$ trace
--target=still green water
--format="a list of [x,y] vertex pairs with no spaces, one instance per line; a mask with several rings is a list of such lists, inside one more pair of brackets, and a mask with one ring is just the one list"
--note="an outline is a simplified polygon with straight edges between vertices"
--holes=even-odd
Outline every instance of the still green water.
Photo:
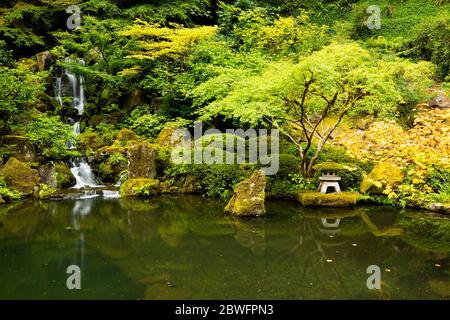
[[[125,199],[96,199],[44,202],[22,202],[0,207],[0,299],[407,299],[444,299],[450,297],[450,240],[448,220],[417,211],[377,207],[320,210],[300,208],[295,202],[273,201],[267,203],[267,218],[241,219],[223,216],[223,202],[196,196],[162,196],[148,201]],[[81,269],[81,290],[68,290],[66,285],[68,265],[78,265]],[[381,290],[368,290],[366,283],[369,276],[366,271],[369,265],[378,265],[381,269]]]

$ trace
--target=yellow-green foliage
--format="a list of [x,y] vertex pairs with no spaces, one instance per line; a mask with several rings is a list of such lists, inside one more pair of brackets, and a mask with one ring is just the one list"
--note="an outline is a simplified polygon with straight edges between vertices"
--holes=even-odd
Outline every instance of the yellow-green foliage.
[[138,178],[136,179],[130,179],[125,182],[121,185],[120,192],[121,196],[126,197],[132,196],[145,197],[150,197],[159,194],[159,188],[160,182],[156,179]]
[[162,27],[142,21],[137,20],[134,25],[127,30],[121,32],[121,36],[128,36],[135,37],[139,39],[146,39],[139,41],[139,45],[144,50],[131,53],[131,57],[139,59],[154,59],[164,57],[175,57],[187,51],[192,45],[200,40],[213,36],[216,33],[217,27],[206,26],[191,28],[184,28],[181,26],[176,24],[172,24],[171,27]]
[[392,188],[399,184],[403,181],[404,176],[400,168],[387,162],[381,162],[375,166],[371,173],[364,178],[362,184],[361,182],[360,191],[364,193],[368,192],[381,194],[384,190],[388,188]]
[[345,168],[345,166],[331,161],[327,161],[316,165],[312,168],[317,171],[335,171],[344,170]]
[[41,200],[45,200],[50,198],[50,196],[56,192],[56,189],[52,188],[45,184],[40,184],[39,189],[39,197]]
[[104,153],[108,154],[121,153],[125,154],[127,147],[128,147],[135,144],[138,138],[136,134],[131,130],[126,128],[122,128],[119,132],[116,137],[116,138],[111,146],[107,146],[102,148],[98,150],[98,153],[102,154]]
[[309,207],[347,207],[355,205],[357,202],[359,197],[359,193],[355,192],[345,192],[330,194],[324,194],[317,192],[299,192],[297,195],[297,199],[301,202],[302,206]]
[[314,45],[322,44],[323,45],[326,41],[328,34],[329,26],[319,26],[309,23],[309,18],[305,13],[296,17],[280,17],[271,24],[258,27],[251,26],[242,30],[239,32],[242,37],[251,47],[266,50],[272,54],[279,53],[289,54],[289,52],[302,51],[304,53],[309,52],[314,49]]

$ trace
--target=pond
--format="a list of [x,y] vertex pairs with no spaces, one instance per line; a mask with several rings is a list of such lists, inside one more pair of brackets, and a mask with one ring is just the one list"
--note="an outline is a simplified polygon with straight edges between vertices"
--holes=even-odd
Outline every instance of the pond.
[[[0,299],[444,299],[450,297],[450,241],[448,220],[415,210],[380,207],[360,207],[349,209],[303,209],[296,202],[268,201],[266,218],[238,219],[222,215],[224,203],[218,200],[185,195],[181,196],[162,196],[150,200],[97,198],[65,201],[24,201],[0,207]],[[65,272],[71,264],[81,268],[81,290],[69,290],[65,284],[69,275]],[[381,273],[381,290],[369,290],[367,286],[367,268],[372,265],[380,266]]]

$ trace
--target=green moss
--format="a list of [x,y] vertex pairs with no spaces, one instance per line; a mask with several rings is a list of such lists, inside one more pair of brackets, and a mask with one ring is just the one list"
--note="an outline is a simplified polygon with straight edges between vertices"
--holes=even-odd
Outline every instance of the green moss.
[[337,171],[344,170],[347,168],[343,165],[335,162],[330,161],[326,161],[326,162],[321,163],[314,166],[313,169],[317,171]]
[[105,144],[97,132],[87,131],[89,132],[84,132],[82,133],[77,137],[78,141],[78,145],[79,149],[86,151],[89,150],[96,150],[100,148],[105,146]]
[[133,141],[137,140],[137,135],[131,130],[126,128],[122,128],[117,135],[115,142],[124,143],[126,144],[129,141]]
[[124,128],[119,131],[112,145],[103,147],[98,150],[97,154],[109,154],[120,153],[125,154],[128,148],[136,144],[138,139],[137,135],[132,131],[128,129]]
[[241,182],[235,187],[233,196],[225,208],[225,213],[231,214],[237,216],[261,216],[265,214],[265,188],[266,182],[264,173],[260,170],[254,172],[250,178]]
[[68,166],[61,162],[58,162],[54,164],[55,172],[56,188],[68,188],[73,186],[76,184],[76,180],[69,168]]
[[155,147],[151,144],[146,141],[144,141],[134,145],[128,149],[127,155],[128,161],[128,175],[130,179],[139,178],[155,178],[157,171],[157,151]]
[[120,192],[121,196],[126,197],[132,196],[143,197],[149,197],[154,196],[158,194],[160,189],[159,184],[160,186],[160,181],[155,179],[141,178],[135,179],[130,179],[125,182],[121,185]]
[[360,189],[361,193],[366,193],[381,194],[387,185],[388,186],[394,187],[403,181],[404,176],[401,169],[389,163],[385,162],[379,162],[374,168],[371,173],[364,178],[361,184]]
[[121,153],[115,153],[109,157],[106,161],[102,162],[99,166],[99,176],[102,181],[107,182],[116,182],[122,172],[127,169],[127,165],[128,161]]
[[170,146],[174,146],[183,141],[183,137],[173,137],[174,134],[177,129],[176,127],[171,126],[167,126],[162,129],[156,138],[154,142],[159,145],[165,147]]
[[0,171],[0,176],[2,176],[8,187],[16,190],[24,194],[28,195],[32,193],[34,188],[38,184],[39,178],[38,171],[34,169],[31,169],[29,165],[20,161],[13,157],[11,157]]
[[347,207],[355,205],[357,202],[359,197],[359,193],[353,192],[344,192],[332,194],[322,194],[318,192],[297,192],[297,198],[303,206],[308,207]]

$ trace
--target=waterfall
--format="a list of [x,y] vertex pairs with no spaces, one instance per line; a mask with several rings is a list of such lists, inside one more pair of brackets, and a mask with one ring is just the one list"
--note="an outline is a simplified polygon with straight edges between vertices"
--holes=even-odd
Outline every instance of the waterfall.
[[[73,124],[73,132],[75,136],[77,136],[81,133],[80,126],[80,122],[78,121]],[[69,141],[67,145],[67,148],[70,150],[76,150],[75,141]],[[70,120],[72,120],[71,118]]]
[[[55,97],[61,106],[64,104],[63,97],[71,96],[72,100],[72,107],[78,110],[78,115],[82,115],[84,111],[85,100],[84,87],[84,78],[82,75],[78,75],[74,74],[70,69],[64,68],[60,77],[56,78],[54,89],[55,91]],[[76,61],[70,58],[65,58],[65,62],[76,62],[84,66],[85,64],[84,60],[80,59],[76,60]]]
[[[54,87],[55,93],[55,98],[62,107],[64,103],[63,97],[72,97],[72,107],[78,111],[79,118],[81,117],[84,111],[85,102],[84,85],[84,77],[81,75],[77,75],[67,68],[64,68],[60,77],[56,78]],[[97,179],[93,173],[91,168],[85,159],[80,158],[71,161],[71,169],[70,169],[76,180],[76,184],[73,188],[77,189],[86,188],[86,187],[91,188],[103,187],[98,184]],[[74,121],[73,128],[74,135],[78,136],[81,132],[79,119],[75,120],[71,119],[71,121]],[[76,62],[84,66],[85,62],[81,59],[75,60],[66,57],[65,62]],[[74,141],[69,142],[67,147],[72,150],[76,149]],[[92,197],[91,193],[85,198]]]
[[123,184],[122,183],[128,174],[128,172],[124,172],[126,173],[121,173],[118,179],[114,185],[114,187],[119,187]]
[[72,161],[71,162],[71,169],[70,169],[72,173],[76,179],[76,185],[72,188],[79,189],[88,187],[93,188],[103,187],[97,183],[97,179],[93,173],[91,168],[87,162],[83,159],[77,159]]

